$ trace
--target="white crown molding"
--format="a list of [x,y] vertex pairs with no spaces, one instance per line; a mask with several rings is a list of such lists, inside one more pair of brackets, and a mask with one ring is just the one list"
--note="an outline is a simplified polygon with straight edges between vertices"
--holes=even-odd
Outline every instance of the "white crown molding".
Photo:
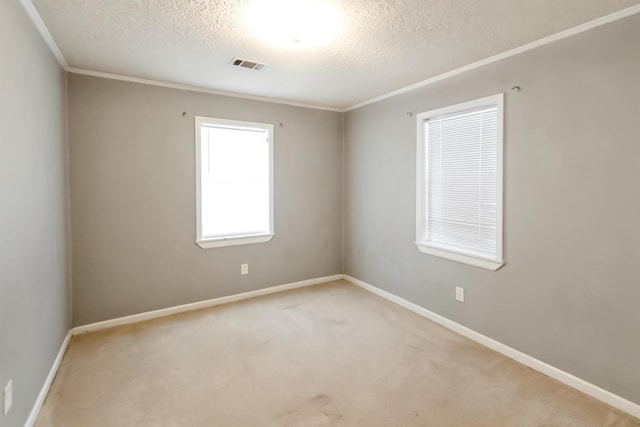
[[270,287],[248,292],[207,300],[151,311],[94,323],[82,326],[75,327],[71,330],[73,335],[77,335],[129,324],[176,314],[215,306],[244,300],[256,297],[285,291],[334,281],[343,279],[342,273],[330,276],[322,277],[281,285]]
[[71,73],[157,86],[190,91],[287,105],[298,107],[343,113],[398,95],[432,84],[445,79],[536,48],[636,14],[640,12],[640,4],[632,6],[555,34],[459,68],[438,75],[394,91],[361,102],[345,108],[322,106],[279,99],[204,88],[203,87],[180,84],[89,70],[70,67],[66,61],[42,19],[30,0],[19,0],[36,27],[64,70]]
[[30,0],[19,0],[31,20],[52,52],[62,68],[67,72],[68,66],[66,61],[49,31],[36,9]]
[[297,102],[280,99],[224,91],[188,85],[141,78],[133,77],[111,73],[102,72],[76,68],[69,66],[66,70],[70,73],[123,81],[142,84],[182,90],[238,98],[272,103],[312,109],[336,112],[344,112],[344,110],[337,108]]
[[189,91],[259,101],[319,110],[337,112],[344,112],[344,109],[331,107],[285,100],[277,98],[264,97],[212,89],[195,86],[134,77],[110,73],[70,67],[61,52],[43,20],[37,11],[31,0],[19,0],[31,20],[54,55],[62,68],[67,72],[77,74],[142,84]]
[[624,398],[542,361],[473,330],[406,300],[351,276],[345,274],[344,279],[364,289],[415,313],[443,326],[465,337],[477,342],[522,364],[554,379],[583,393],[635,417],[640,418],[640,405]]
[[640,13],[640,4],[638,4],[627,8],[593,20],[577,26],[538,40],[464,66],[455,69],[435,76],[414,84],[405,87],[370,99],[353,105],[344,109],[343,112],[346,112],[414,90],[443,80],[456,75],[502,60],[548,44],[573,36],[597,27]]
[[27,427],[32,427],[35,423],[50,388],[56,375],[61,362],[70,342],[72,335],[72,331],[69,330],[63,341],[60,349],[47,376],[39,394],[38,395],[27,420],[24,426]]

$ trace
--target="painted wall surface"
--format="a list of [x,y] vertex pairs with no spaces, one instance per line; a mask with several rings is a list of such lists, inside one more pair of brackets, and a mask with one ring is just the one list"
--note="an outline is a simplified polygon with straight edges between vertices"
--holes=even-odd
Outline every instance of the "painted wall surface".
[[0,393],[9,380],[13,380],[13,407],[5,417],[0,410],[0,425],[4,427],[24,425],[70,326],[70,292],[66,278],[65,235],[66,214],[65,165],[65,75],[17,0],[0,1],[0,371]]
[[[345,119],[345,273],[379,287],[640,404],[640,309],[640,190],[640,16],[636,15],[552,44],[347,113]],[[505,267],[494,272],[419,253],[415,245],[415,190],[416,118],[408,115],[499,93],[505,92]],[[466,303],[455,301],[455,286],[466,288]],[[516,84],[522,87],[520,94],[509,90]]]
[[[342,272],[342,115],[336,113],[76,75],[69,75],[69,117],[74,295],[74,324],[79,325],[176,305],[209,299]],[[275,238],[266,243],[203,250],[196,245],[194,115],[275,124]],[[249,275],[240,276],[240,263],[249,263]]]

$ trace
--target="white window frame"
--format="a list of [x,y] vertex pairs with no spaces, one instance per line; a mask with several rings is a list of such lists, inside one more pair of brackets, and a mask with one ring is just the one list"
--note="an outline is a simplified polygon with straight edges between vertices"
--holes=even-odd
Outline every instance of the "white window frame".
[[[196,244],[204,249],[250,244],[263,243],[270,241],[275,236],[274,227],[274,170],[273,166],[274,162],[274,128],[273,124],[215,118],[196,116],[195,120],[196,172],[196,219],[197,227]],[[201,127],[205,125],[243,129],[243,128],[260,129],[268,130],[269,159],[269,229],[266,233],[229,235],[204,238],[202,232],[202,213],[201,204],[202,200],[201,181],[201,133]]]
[[[503,252],[503,137],[504,115],[504,97],[502,93],[495,95],[417,114],[417,172],[416,177],[417,181],[416,208],[416,239],[415,244],[422,253],[428,254],[495,271],[504,265]],[[427,187],[426,182],[427,163],[423,160],[426,147],[425,121],[440,116],[490,106],[497,106],[497,169],[496,173],[497,183],[497,238],[496,259],[485,258],[436,246],[426,242],[426,217],[427,213],[426,198]]]

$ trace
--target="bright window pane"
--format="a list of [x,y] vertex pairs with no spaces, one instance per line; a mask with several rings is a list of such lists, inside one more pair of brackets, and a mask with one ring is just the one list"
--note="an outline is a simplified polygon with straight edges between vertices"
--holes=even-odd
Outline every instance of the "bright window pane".
[[209,238],[266,233],[270,233],[270,163],[269,134],[267,130],[262,128],[238,128],[209,125],[203,125],[200,129],[201,157],[201,216],[202,238]]

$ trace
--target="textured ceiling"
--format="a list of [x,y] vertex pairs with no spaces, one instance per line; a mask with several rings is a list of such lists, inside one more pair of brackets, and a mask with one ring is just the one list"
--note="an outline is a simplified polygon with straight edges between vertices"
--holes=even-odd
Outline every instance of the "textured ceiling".
[[[343,22],[341,35],[326,47],[275,47],[251,33],[245,23],[248,0],[32,0],[35,6],[70,67],[162,81],[338,108],[343,108],[542,38],[624,8],[638,4],[638,0],[328,0],[336,7]],[[229,63],[235,55],[269,64],[262,71],[233,68]]]

